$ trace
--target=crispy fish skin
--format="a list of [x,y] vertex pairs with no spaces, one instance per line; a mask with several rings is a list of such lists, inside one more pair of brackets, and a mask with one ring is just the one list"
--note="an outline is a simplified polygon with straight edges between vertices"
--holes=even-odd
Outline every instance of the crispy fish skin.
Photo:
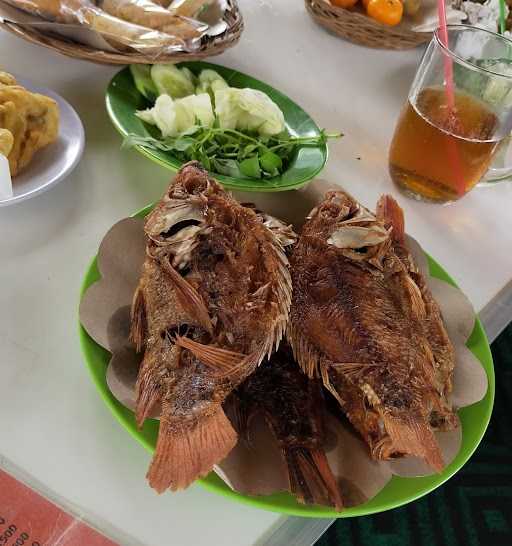
[[239,425],[243,430],[254,414],[262,412],[278,443],[287,466],[290,491],[301,503],[330,505],[341,511],[343,503],[337,482],[329,466],[323,446],[324,434],[322,418],[325,411],[321,383],[318,379],[310,379],[299,369],[288,344],[282,344],[277,352],[273,354],[270,360],[264,363],[241,385],[237,392],[239,408]]
[[229,453],[236,443],[237,435],[223,411],[222,404],[229,393],[245,379],[278,344],[284,333],[291,301],[291,280],[286,256],[277,236],[265,226],[255,212],[238,204],[195,161],[182,168],[160,202],[146,219],[147,254],[138,288],[133,300],[131,337],[138,350],[145,350],[138,378],[136,418],[140,426],[156,403],[161,403],[162,411],[157,449],[148,474],[150,485],[158,491],[183,489],[197,478],[206,474]]
[[[434,381],[435,387],[441,397],[445,407],[450,408],[448,397],[452,390],[452,382],[455,359],[453,347],[444,325],[439,306],[432,296],[425,279],[415,264],[406,244],[403,213],[395,200],[385,195],[378,201],[376,209],[376,216],[391,232],[393,250],[405,266],[409,275],[420,290],[425,308],[425,315],[422,321],[425,333],[432,351],[435,363],[435,376]],[[459,425],[458,418],[451,411],[439,412],[433,409],[430,420],[432,426],[440,430],[451,430]]]
[[[418,285],[419,271],[412,276],[413,260],[391,235],[395,229],[400,230],[401,211],[397,204],[393,210],[394,218],[379,219],[342,191],[328,193],[324,201],[312,211],[290,258],[294,291],[287,334],[298,362],[309,376],[321,375],[324,384],[336,398],[349,419],[369,445],[373,458],[386,459],[407,454],[424,458],[438,472],[443,468],[442,457],[433,433],[433,428],[439,420],[448,428],[456,426],[457,420],[446,398],[451,386],[451,371],[453,367],[453,350],[425,283]],[[443,334],[445,362],[435,359],[441,353],[431,346],[432,324],[437,321],[435,328]],[[386,197],[388,210],[393,202],[391,197]]]

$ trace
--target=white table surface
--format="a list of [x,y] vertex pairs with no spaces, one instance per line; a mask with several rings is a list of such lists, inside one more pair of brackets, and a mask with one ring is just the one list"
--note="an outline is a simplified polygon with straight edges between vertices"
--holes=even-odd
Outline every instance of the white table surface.
[[[0,62],[5,70],[20,74],[58,92],[74,106],[84,122],[87,143],[84,157],[76,171],[56,188],[32,200],[0,211],[0,453],[36,480],[44,488],[71,504],[125,545],[165,546],[260,545],[285,518],[235,503],[194,486],[184,493],[156,496],[143,480],[150,457],[113,418],[92,385],[80,354],[77,331],[78,294],[82,276],[103,235],[113,223],[161,196],[171,175],[133,151],[120,151],[120,139],[108,120],[104,105],[104,90],[115,69],[68,59],[0,32]],[[343,130],[347,137],[331,145],[330,161],[322,177],[341,184],[364,203],[373,206],[381,192],[392,192],[406,211],[407,228],[439,262],[447,268],[480,312],[500,291],[509,293],[512,271],[512,183],[503,183],[475,190],[460,202],[444,207],[413,202],[396,193],[387,175],[386,154],[393,128],[422,51],[395,52],[370,50],[344,42],[326,33],[309,19],[300,0],[241,0],[247,27],[240,44],[216,60],[260,78],[292,97],[310,113],[323,128]],[[502,322],[511,315],[501,307]],[[287,544],[306,544],[295,538]]]

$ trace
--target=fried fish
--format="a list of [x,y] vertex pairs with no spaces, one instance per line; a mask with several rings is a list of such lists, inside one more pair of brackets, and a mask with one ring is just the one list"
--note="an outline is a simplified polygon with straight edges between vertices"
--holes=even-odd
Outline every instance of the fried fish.
[[374,459],[386,459],[406,455],[420,456],[438,472],[445,464],[433,432],[435,428],[452,429],[459,423],[448,401],[454,364],[454,354],[439,311],[421,274],[417,269],[405,243],[403,212],[389,195],[380,200],[377,217],[341,191],[328,193],[322,203],[311,212],[290,258],[293,284],[293,299],[287,335],[299,364],[310,377],[321,376],[325,386],[335,397],[346,415],[368,444]]
[[197,478],[206,474],[229,453],[236,443],[237,435],[221,407],[225,399],[277,346],[284,333],[291,301],[291,280],[286,256],[279,238],[254,211],[239,204],[220,187],[196,161],[182,167],[160,202],[146,218],[147,255],[133,303],[131,337],[139,351],[145,350],[137,382],[136,420],[140,426],[158,403],[162,408],[158,441],[155,454],[148,473],[149,484],[158,491],[183,489]]
[[299,368],[294,360],[290,347],[284,342],[270,360],[262,364],[239,388],[234,402],[236,421],[240,430],[247,430],[251,418],[258,412],[262,412],[278,443],[287,467],[290,491],[301,503],[329,505],[339,510],[344,506],[337,482],[330,468],[323,446],[324,440],[323,419],[325,411],[321,383],[318,379],[309,379]]

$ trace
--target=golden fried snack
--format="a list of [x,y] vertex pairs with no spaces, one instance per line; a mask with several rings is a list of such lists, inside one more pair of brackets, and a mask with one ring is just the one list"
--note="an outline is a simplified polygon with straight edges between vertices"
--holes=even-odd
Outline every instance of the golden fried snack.
[[12,102],[7,102],[0,105],[0,126],[10,132],[13,138],[13,142],[8,157],[11,175],[14,176],[19,172],[18,163],[19,158],[23,145],[24,139],[27,129],[27,118],[17,112],[16,105]]
[[177,36],[185,40],[193,39],[199,37],[206,30],[207,26],[197,21],[180,17],[156,3],[150,0],[103,0],[99,5],[105,11],[111,15],[135,24],[164,32],[172,36]]
[[[0,82],[0,128],[10,133],[12,138],[9,152],[7,156],[9,161],[11,175],[16,176],[32,159],[35,153],[40,149],[55,141],[58,137],[59,119],[59,111],[57,103],[53,99],[37,93],[33,93],[18,85],[8,85]],[[16,81],[3,76],[2,81]]]
[[17,85],[17,83],[14,77],[6,72],[0,71],[0,86],[5,85]]
[[9,130],[0,128],[0,154],[6,157],[10,154],[14,143],[14,138],[12,134]]
[[25,140],[18,159],[18,172],[25,168],[32,159],[35,153],[42,148],[50,144],[56,140],[58,136],[59,118],[59,111],[56,102],[52,99],[43,95],[31,93],[32,99],[37,105],[37,109],[43,112],[39,117],[28,117],[27,130],[25,134]]

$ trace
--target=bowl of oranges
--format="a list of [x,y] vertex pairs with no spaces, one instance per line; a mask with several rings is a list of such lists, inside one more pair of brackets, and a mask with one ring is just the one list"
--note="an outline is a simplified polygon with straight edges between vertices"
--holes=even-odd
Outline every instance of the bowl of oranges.
[[432,32],[417,32],[412,29],[414,23],[418,18],[421,7],[421,0],[305,0],[306,8],[316,22],[330,31],[350,41],[374,48],[395,49],[405,49],[412,48],[429,41],[432,36]]

